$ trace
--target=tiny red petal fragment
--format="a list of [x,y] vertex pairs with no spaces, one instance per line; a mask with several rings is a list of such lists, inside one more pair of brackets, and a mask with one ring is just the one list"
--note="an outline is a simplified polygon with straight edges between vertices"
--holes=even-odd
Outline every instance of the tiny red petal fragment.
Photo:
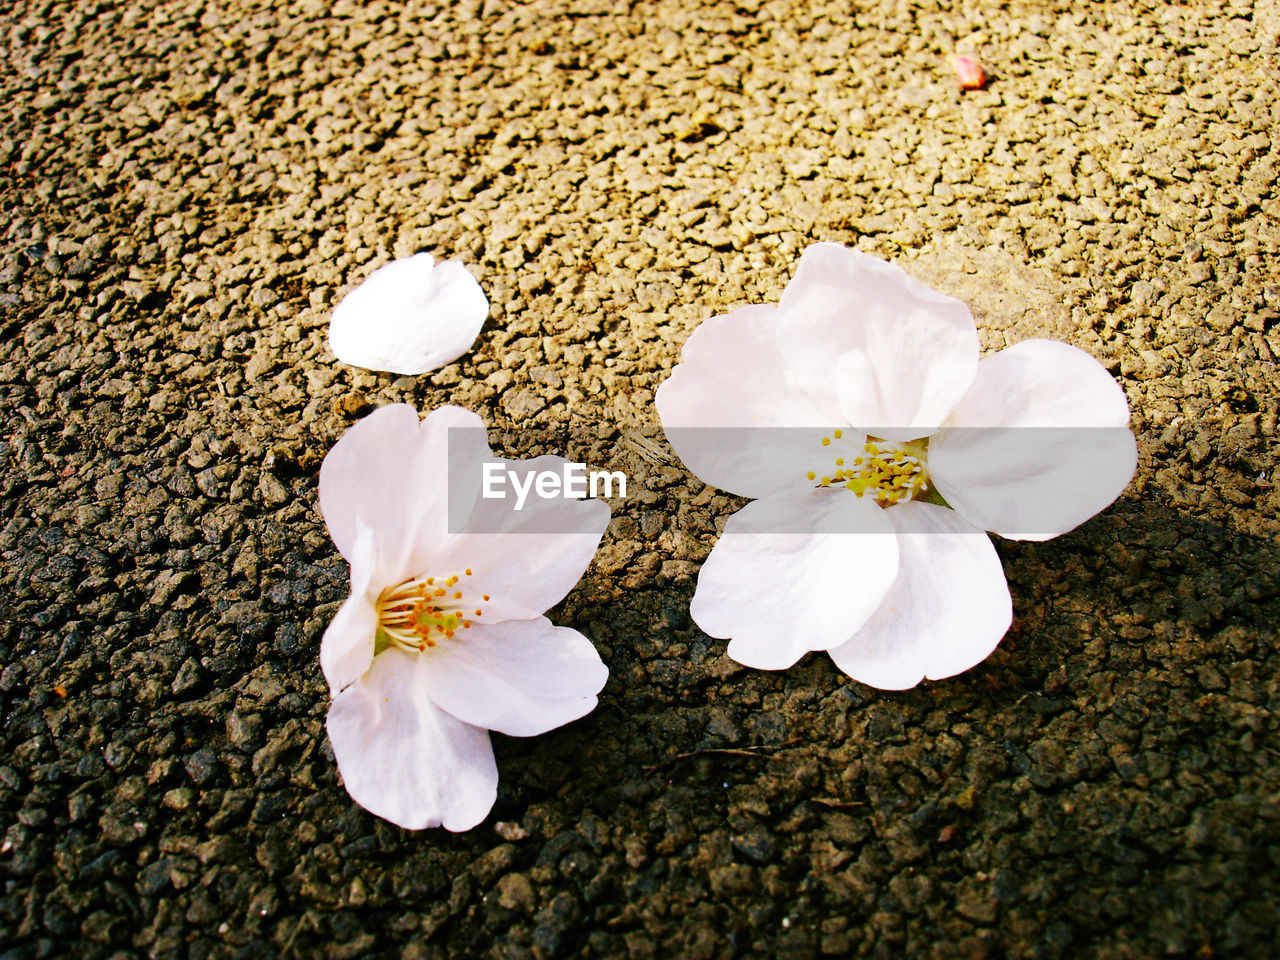
[[59,698],[67,698],[68,692],[65,686],[58,684],[53,687],[53,691]]
[[959,55],[952,58],[952,65],[960,86],[961,90],[978,90],[984,88],[986,81],[986,76],[980,64],[975,58]]

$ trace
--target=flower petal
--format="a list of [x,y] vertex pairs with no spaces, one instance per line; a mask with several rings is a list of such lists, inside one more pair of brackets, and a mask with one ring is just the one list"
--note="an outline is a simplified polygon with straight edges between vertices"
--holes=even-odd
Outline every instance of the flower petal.
[[374,553],[375,547],[372,531],[357,517],[357,538],[351,561],[351,594],[338,611],[326,630],[320,644],[320,663],[332,696],[357,679],[369,668],[374,655],[378,618],[374,600],[368,594],[375,562]]
[[387,264],[372,273],[363,283],[345,297],[333,313],[329,329],[330,347],[341,362],[371,369],[414,376],[437,368],[457,359],[472,346],[489,311],[488,301],[474,277],[456,260],[436,264],[430,254],[422,253]]
[[898,570],[898,547],[885,513],[871,499],[861,499],[844,490],[825,489],[790,492],[750,503],[728,520],[724,531],[701,570],[690,610],[699,627],[713,637],[730,638],[727,654],[739,663],[761,669],[788,668],[807,652],[843,642],[875,611]]
[[890,507],[885,511],[897,532],[900,555],[897,576],[877,610],[849,640],[827,650],[839,669],[854,679],[881,689],[908,689],[924,679],[939,679],[958,674],[984,660],[1004,636],[1012,620],[1012,604],[1002,565],[988,536],[946,508],[917,501]]
[[467,723],[515,736],[532,736],[558,727],[590,712],[597,703],[596,695],[607,680],[608,671],[591,642],[576,630],[552,625],[546,618],[540,617],[532,620],[510,621],[490,626],[477,624],[422,655],[428,664],[424,675],[426,687],[437,705]]
[[374,814],[411,830],[441,825],[452,831],[468,830],[484,819],[496,799],[497,771],[487,731],[461,721],[436,706],[426,690],[427,660],[389,649],[376,656],[368,674],[333,697],[326,726],[344,783],[353,800]]
[[354,558],[359,520],[374,532],[375,539],[384,540],[388,532],[399,527],[402,508],[400,500],[404,476],[414,459],[414,445],[419,423],[417,412],[408,404],[396,404],[379,408],[350,427],[328,452],[322,463],[319,476],[319,504],[330,535],[339,551],[349,562]]
[[706,483],[739,495],[757,498],[803,483],[804,471],[793,467],[798,458],[815,450],[824,431],[842,423],[833,396],[828,410],[822,410],[804,390],[789,381],[777,343],[777,307],[755,304],[705,321],[695,329],[684,346],[680,362],[657,391],[655,404],[670,444],[687,468]]
[[778,344],[778,308],[771,305],[750,305],[703,321],[690,335],[681,352],[681,360],[670,379],[659,388],[657,403],[664,425],[683,427],[766,427],[827,426],[836,410],[820,408],[801,387],[789,383]]
[[966,305],[923,286],[894,265],[838,244],[818,243],[805,249],[796,273],[781,297],[778,339],[793,376],[807,386],[826,382],[836,389],[844,423],[886,439],[903,441],[928,435],[939,427],[973,381],[979,354],[977,331]]
[[1027,340],[982,360],[974,386],[956,408],[945,429],[930,439],[929,466],[936,487],[949,504],[973,524],[1012,539],[1044,540],[1068,531],[1101,511],[1121,494],[1136,470],[1136,441],[1128,427],[1129,411],[1123,391],[1100,363],[1083,351],[1055,341]]
[[344,557],[352,561],[358,518],[371,529],[375,545],[375,568],[371,575],[374,584],[387,585],[404,580],[423,559],[440,550],[450,537],[448,518],[451,507],[465,516],[478,492],[457,480],[469,475],[475,462],[490,455],[482,422],[474,413],[452,406],[439,407],[420,421],[412,405],[398,404],[379,408],[351,427],[327,454],[320,470],[319,493],[321,510],[332,539]]
[[[484,623],[536,618],[560,601],[576,585],[593,558],[610,518],[610,507],[601,500],[538,496],[531,488],[519,511],[508,484],[502,489],[510,495],[502,499],[478,498],[462,532],[452,537],[433,558],[434,572],[452,574],[471,569],[464,586],[468,595],[488,594],[492,599],[483,603]],[[525,483],[544,470],[562,475],[566,461],[561,457],[544,456],[521,462],[489,457],[513,472]]]
[[981,360],[974,382],[946,422],[946,427],[1011,428],[1116,428],[1129,426],[1130,411],[1123,389],[1098,361],[1086,352],[1062,342],[1031,338]]

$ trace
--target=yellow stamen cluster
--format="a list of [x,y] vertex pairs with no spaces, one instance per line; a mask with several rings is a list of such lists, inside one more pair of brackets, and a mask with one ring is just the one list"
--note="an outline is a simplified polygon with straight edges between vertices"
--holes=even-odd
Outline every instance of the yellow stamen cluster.
[[[421,652],[436,645],[442,639],[452,639],[458,629],[470,629],[473,625],[462,608],[474,606],[474,617],[482,616],[482,607],[474,598],[464,603],[464,591],[456,589],[462,577],[454,575],[446,578],[429,577],[407,580],[382,592],[377,599],[378,635],[391,645],[410,653]],[[469,567],[463,574],[468,577],[473,574]],[[483,600],[488,601],[490,596],[484,595]]]
[[[922,495],[928,490],[928,475],[925,464],[924,443],[920,441],[904,444],[869,439],[863,445],[862,454],[852,457],[852,463],[846,463],[847,457],[836,457],[834,471],[821,477],[815,472],[808,472],[807,477],[823,488],[839,484],[859,496],[870,495],[883,506],[906,501]],[[824,447],[831,446],[832,437],[824,437],[821,442]],[[835,440],[841,439],[843,431],[836,430],[833,434]]]

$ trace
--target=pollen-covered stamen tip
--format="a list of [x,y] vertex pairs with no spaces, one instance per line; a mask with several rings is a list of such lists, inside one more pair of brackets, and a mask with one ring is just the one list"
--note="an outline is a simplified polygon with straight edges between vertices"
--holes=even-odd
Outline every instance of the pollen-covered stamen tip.
[[[431,577],[413,578],[385,590],[379,595],[376,605],[378,617],[378,634],[393,646],[410,653],[422,652],[437,645],[440,641],[452,639],[458,629],[470,629],[473,623],[468,617],[468,609],[474,610],[474,616],[480,616],[483,608],[474,597],[468,598],[463,590],[451,589],[458,585],[461,577],[454,575],[447,577]],[[472,570],[468,567],[463,576],[472,576]]]
[[[818,473],[809,472],[806,477],[823,488],[841,484],[859,497],[870,495],[883,507],[923,496],[928,489],[928,475],[925,456],[927,441],[923,440],[903,444],[869,439],[863,444],[862,454],[851,458],[839,457],[834,460],[836,469],[818,479]],[[830,446],[833,437],[823,437],[822,442],[823,447]],[[841,431],[834,431],[833,438],[841,439]]]

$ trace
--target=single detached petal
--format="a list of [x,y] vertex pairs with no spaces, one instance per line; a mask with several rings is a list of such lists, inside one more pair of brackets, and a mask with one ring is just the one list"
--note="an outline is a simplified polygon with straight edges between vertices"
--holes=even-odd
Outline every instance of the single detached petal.
[[339,360],[354,366],[408,375],[420,374],[442,366],[458,358],[472,346],[488,313],[489,304],[477,281],[460,262],[448,261],[436,265],[430,254],[422,253],[384,265],[344,298],[333,313],[329,329],[330,347]]
[[727,654],[739,663],[761,669],[785,669],[806,653],[844,642],[876,610],[898,571],[898,547],[885,513],[872,500],[859,498],[845,490],[821,489],[785,493],[751,503],[729,519],[722,534],[701,570],[690,610],[694,621],[710,636],[730,639]]
[[514,736],[530,736],[546,732],[585,715],[597,705],[596,695],[607,680],[608,671],[591,642],[575,629],[554,626],[546,618],[509,622],[488,626],[477,624],[425,653],[424,684],[437,705],[467,723]]
[[351,560],[351,594],[339,609],[322,637],[320,648],[321,667],[332,695],[360,678],[368,669],[374,656],[378,616],[373,597],[369,596],[372,575],[375,563],[373,534],[369,527],[357,518],[357,537]]
[[450,537],[448,517],[451,509],[466,516],[478,491],[454,479],[469,474],[472,463],[490,455],[482,422],[475,414],[454,406],[439,407],[421,421],[412,405],[398,404],[379,408],[351,427],[327,454],[320,470],[319,488],[320,508],[331,536],[342,555],[352,561],[358,518],[372,531],[376,560],[371,577],[374,583],[388,586],[411,576],[422,559],[440,550]]
[[954,511],[927,503],[911,502],[892,506],[885,511],[898,534],[899,561],[897,576],[875,613],[845,642],[827,650],[840,670],[858,681],[883,689],[908,689],[924,679],[939,679],[958,674],[984,660],[994,649],[1012,622],[1012,604],[1002,565],[988,536],[959,517]]
[[[432,560],[432,568],[417,572],[455,574],[466,568],[472,572],[464,581],[468,594],[490,596],[483,604],[483,622],[534,619],[559,602],[576,585],[593,558],[610,518],[610,508],[602,500],[565,498],[558,493],[540,497],[536,485],[539,475],[552,474],[564,480],[566,460],[553,455],[519,461],[490,457],[488,461],[511,471],[502,484],[493,484],[490,490],[504,494],[501,498],[486,498],[483,488],[461,533],[453,536]],[[526,493],[522,503],[514,487],[518,483]]]
[[365,677],[335,695],[327,718],[327,729],[344,783],[353,800],[374,814],[410,830],[438,826],[457,832],[477,825],[488,813],[496,799],[497,771],[487,731],[463,722],[436,706],[426,690],[427,660],[392,649],[379,653]]
[[807,248],[780,301],[779,342],[793,377],[812,391],[815,384],[828,384],[836,391],[844,422],[857,430],[901,442],[935,432],[973,382],[979,354],[977,332],[968,308],[961,302],[927,288],[890,263],[836,244],[820,243]]
[[979,61],[974,57],[963,55],[957,55],[952,58],[952,66],[961,90],[980,90],[986,85],[986,75]]
[[974,525],[1012,539],[1044,540],[1072,529],[1112,503],[1126,487],[1136,469],[1136,442],[1128,426],[1129,410],[1123,391],[1097,360],[1072,346],[1048,340],[1027,340],[982,360],[974,385],[954,411],[945,430],[931,438],[928,455],[934,484],[949,504]]
[[655,404],[670,444],[687,468],[706,483],[739,495],[757,498],[805,483],[805,469],[799,466],[800,458],[817,448],[823,435],[842,422],[834,398],[824,411],[800,386],[789,380],[777,342],[777,307],[754,305],[703,321],[693,332],[682,350],[681,361],[657,391]]

